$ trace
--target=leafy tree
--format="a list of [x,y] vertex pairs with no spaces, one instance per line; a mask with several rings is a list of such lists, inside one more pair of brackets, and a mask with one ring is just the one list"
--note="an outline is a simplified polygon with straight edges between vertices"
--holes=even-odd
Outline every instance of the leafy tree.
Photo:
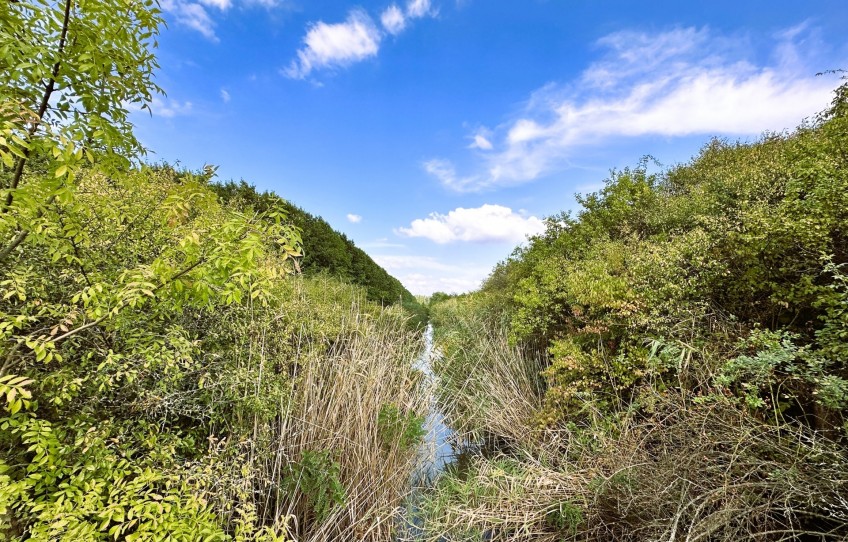
[[[0,87],[0,160],[3,170],[0,197],[0,227],[8,237],[0,247],[0,262],[8,258],[32,231],[41,227],[46,207],[56,199],[68,203],[73,197],[73,181],[83,162],[96,163],[113,170],[125,168],[131,160],[143,153],[143,148],[133,135],[128,116],[131,108],[148,109],[155,93],[161,90],[153,83],[153,73],[157,65],[152,51],[162,18],[154,0],[120,3],[109,0],[19,0],[0,4],[0,69],[4,74]],[[45,161],[50,174],[27,178],[27,164],[34,159]]]
[[[241,306],[261,306],[271,302],[280,279],[291,271],[290,258],[297,254],[298,238],[278,213],[246,216],[221,206],[202,176],[144,168],[110,176],[86,169],[77,177],[75,198],[70,204],[53,203],[43,217],[52,225],[20,247],[22,257],[14,260],[0,285],[0,330],[3,338],[1,390],[6,402],[0,425],[0,468],[10,480],[0,499],[15,519],[8,528],[0,518],[0,532],[32,532],[36,539],[54,539],[57,533],[67,533],[67,539],[90,539],[127,533],[179,532],[187,540],[204,531],[212,538],[221,529],[179,463],[197,456],[211,420],[229,419],[218,412],[250,411],[242,396],[218,410],[207,400],[204,407],[205,356],[214,347],[214,336],[203,340],[221,316],[235,328]],[[151,514],[158,498],[174,505],[174,514],[138,522]],[[277,387],[287,372],[265,386]]]

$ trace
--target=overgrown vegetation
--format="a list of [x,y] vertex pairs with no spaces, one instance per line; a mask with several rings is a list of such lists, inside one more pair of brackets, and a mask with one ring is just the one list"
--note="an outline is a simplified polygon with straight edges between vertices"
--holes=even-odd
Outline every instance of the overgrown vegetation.
[[613,173],[601,191],[581,198],[582,211],[549,218],[546,231],[497,266],[479,292],[460,297],[440,296],[430,306],[442,350],[440,399],[453,423],[479,443],[483,438],[496,445],[495,459],[477,458],[464,478],[443,480],[428,503],[428,526],[435,540],[446,531],[455,540],[841,540],[848,536],[848,424],[848,167],[848,85],[841,86],[830,109],[792,133],[767,135],[752,145],[713,140],[690,163],[652,174],[647,163]]
[[[128,107],[147,108],[158,89],[153,82],[155,36],[161,19],[155,2],[117,3],[106,1],[21,2],[0,5],[0,62],[5,76],[0,84],[0,345],[0,540],[385,540],[391,536],[395,511],[407,491],[416,455],[403,435],[387,440],[379,416],[393,406],[414,418],[427,409],[418,374],[411,367],[422,343],[403,308],[371,302],[395,293],[364,289],[321,274],[302,276],[296,272],[305,246],[291,208],[273,194],[262,195],[261,208],[242,198],[220,198],[220,188],[210,184],[211,171],[196,173],[141,165],[143,150],[132,134]],[[391,288],[399,285],[369,260],[360,269],[359,283],[375,272]]]
[[[325,221],[288,202],[281,203],[290,223],[301,232],[303,257],[299,261],[300,270],[307,275],[325,274],[363,287],[369,300],[383,304],[400,304],[410,313],[412,326],[422,328],[427,322],[426,308],[394,277],[390,275],[362,250],[343,234],[336,231]],[[243,181],[239,183],[230,182],[213,184],[212,188],[225,202],[239,201],[260,212],[264,212],[276,205],[280,204],[276,195],[266,192],[260,193],[252,186]]]
[[408,450],[420,444],[425,435],[424,424],[424,416],[404,412],[394,404],[387,404],[382,407],[378,416],[378,429],[385,446],[390,447],[398,446],[402,449]]
[[[0,8],[0,226],[0,540],[190,540],[285,541],[390,540],[400,531],[397,516],[409,491],[429,403],[423,374],[412,367],[422,342],[405,309],[425,312],[398,282],[320,219],[245,184],[211,184],[211,175],[142,164],[144,150],[132,134],[128,108],[147,109],[158,90],[153,81],[155,41],[161,19],[156,2],[16,0]],[[613,174],[604,189],[581,199],[581,213],[550,218],[547,230],[495,269],[480,292],[460,297],[434,295],[431,303],[443,358],[436,364],[441,408],[460,436],[489,450],[439,479],[433,491],[414,503],[424,534],[438,540],[843,540],[848,538],[848,231],[848,85],[841,86],[830,109],[792,134],[772,134],[751,145],[712,141],[691,163],[652,175],[645,164]]]

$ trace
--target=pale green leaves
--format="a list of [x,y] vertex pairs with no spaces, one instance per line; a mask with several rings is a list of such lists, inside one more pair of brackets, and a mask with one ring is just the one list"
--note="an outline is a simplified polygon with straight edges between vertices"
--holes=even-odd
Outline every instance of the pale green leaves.
[[[0,10],[3,29],[0,33],[0,61],[8,75],[0,85],[2,103],[16,105],[19,110],[41,113],[41,125],[34,135],[39,136],[49,127],[55,137],[62,136],[79,141],[88,141],[87,146],[103,156],[132,157],[142,150],[132,134],[127,104],[147,104],[159,90],[152,78],[157,64],[151,52],[161,19],[160,12],[150,2],[116,3],[106,0],[68,0],[59,2],[35,1],[7,2]],[[19,116],[14,126],[21,132],[31,131],[33,119]],[[45,82],[54,81],[50,89],[58,98],[46,97],[54,106],[42,110],[45,99]]]
[[33,381],[23,376],[5,375],[0,378],[0,398],[5,399],[6,404],[5,409],[9,414],[13,415],[20,411],[22,407],[28,409],[31,404],[32,394],[27,388]]

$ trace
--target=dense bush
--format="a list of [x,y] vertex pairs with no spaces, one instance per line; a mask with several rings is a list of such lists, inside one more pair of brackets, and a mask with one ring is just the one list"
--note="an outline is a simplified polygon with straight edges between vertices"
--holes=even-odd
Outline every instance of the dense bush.
[[[754,144],[709,143],[691,163],[650,175],[645,165],[614,173],[603,190],[580,199],[583,208],[576,217],[562,216],[549,219],[548,230],[496,269],[482,289],[491,296],[510,297],[505,305],[513,337],[520,342],[546,345],[551,361],[547,370],[549,417],[554,421],[579,409],[588,400],[613,409],[629,402],[649,372],[656,370],[650,345],[683,348],[705,372],[718,371],[730,359],[764,359],[750,350],[765,347],[774,332],[782,335],[778,343],[792,352],[793,361],[771,363],[769,382],[762,381],[754,401],[750,385],[744,393],[750,406],[822,429],[840,431],[845,407],[844,390],[848,383],[846,319],[848,247],[848,176],[847,172],[848,118],[840,114],[844,92],[840,92],[832,108],[811,123],[790,134],[771,134]],[[666,363],[663,378],[676,385],[677,371]],[[732,382],[730,366],[722,382]],[[779,396],[769,392],[781,387]]]
[[[732,540],[841,539],[848,536],[844,482],[848,471],[848,207],[848,85],[841,86],[830,109],[792,133],[769,134],[751,145],[713,140],[691,162],[652,174],[647,162],[612,174],[601,191],[580,198],[581,212],[548,218],[546,230],[497,266],[479,292],[459,297],[438,296],[430,307],[444,359],[436,366],[441,378],[440,400],[455,424],[478,440],[484,437],[513,462],[506,474],[493,461],[479,458],[460,485],[447,479],[429,502],[433,529],[507,540],[670,540],[677,539]],[[519,381],[521,398],[511,400],[506,388]],[[536,367],[543,383],[530,386]]]
[[387,519],[405,492],[415,453],[404,441],[388,441],[377,420],[387,405],[399,403],[412,414],[422,409],[411,364],[420,347],[419,339],[405,330],[406,313],[369,303],[359,289],[325,277],[292,277],[292,256],[298,256],[299,238],[280,208],[258,215],[222,206],[203,177],[161,167],[108,176],[94,171],[79,171],[71,204],[52,203],[43,214],[45,227],[31,235],[6,262],[0,306],[4,346],[0,393],[5,409],[0,424],[0,533],[42,539],[155,538],[165,533],[185,540],[298,536],[302,539],[351,538],[368,523],[374,536],[384,536],[392,526],[370,524],[377,509]]

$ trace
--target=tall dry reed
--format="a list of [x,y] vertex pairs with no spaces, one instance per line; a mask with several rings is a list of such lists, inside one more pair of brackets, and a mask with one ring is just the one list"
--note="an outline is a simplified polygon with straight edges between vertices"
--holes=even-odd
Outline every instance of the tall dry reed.
[[[263,525],[272,540],[302,542],[392,540],[404,498],[409,493],[418,458],[417,445],[404,441],[390,424],[412,424],[426,413],[430,394],[419,371],[412,367],[423,346],[420,333],[407,328],[403,311],[395,308],[376,309],[359,300],[338,309],[331,333],[323,336],[307,325],[286,336],[290,346],[279,350],[272,342],[281,340],[273,331],[274,321],[287,317],[284,313],[268,316],[252,326],[250,353],[240,364],[250,366],[255,383],[244,394],[255,394],[259,402],[277,401],[253,416],[252,427],[249,418],[239,437],[233,435],[213,449],[216,458],[208,460],[203,482],[238,539],[243,525]],[[292,374],[276,395],[268,392],[269,373],[282,367]],[[395,417],[381,420],[381,411],[395,412]],[[254,540],[254,531],[243,539]],[[268,411],[276,412],[269,420]]]
[[[596,425],[580,427],[564,426],[557,430],[534,430],[530,421],[541,399],[524,375],[527,361],[500,333],[477,333],[483,345],[454,351],[453,365],[447,364],[449,388],[441,390],[443,404],[457,410],[457,417],[481,431],[503,438],[506,444],[490,455],[476,455],[465,470],[444,474],[423,504],[426,540],[477,540],[562,542],[566,540],[683,542],[755,540],[762,541],[806,540],[848,540],[848,462],[843,447],[808,429],[769,423],[751,416],[743,407],[717,395],[708,400],[683,393],[667,393],[646,384],[639,399],[651,407],[620,412],[618,417],[601,419]],[[476,417],[466,414],[477,405]],[[466,389],[470,396],[455,395]]]

